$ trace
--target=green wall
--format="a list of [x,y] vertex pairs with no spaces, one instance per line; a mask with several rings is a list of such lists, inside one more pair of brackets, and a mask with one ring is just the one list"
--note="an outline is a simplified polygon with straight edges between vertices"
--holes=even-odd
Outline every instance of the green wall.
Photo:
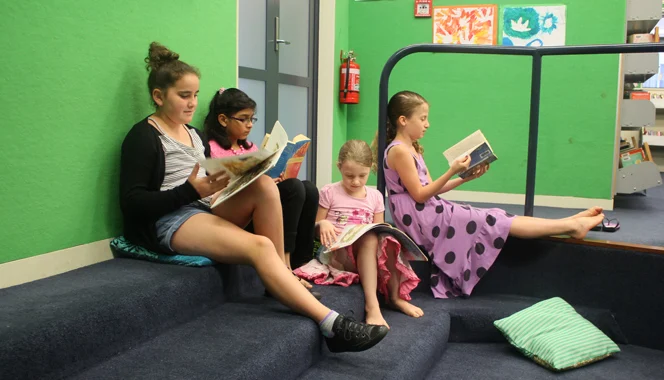
[[[468,190],[523,194],[525,190],[531,66],[531,59],[526,57],[429,54],[420,53],[403,59],[394,69],[390,81],[390,96],[400,90],[409,89],[421,93],[431,104],[431,127],[423,140],[426,160],[433,175],[441,175],[448,167],[442,155],[443,151],[478,128],[487,136],[499,158],[487,175],[477,182],[464,185],[461,189]],[[536,194],[611,199],[611,191],[618,77],[618,56],[545,57],[543,67],[537,181]],[[356,52],[361,66],[361,104],[347,106],[347,137],[371,141],[377,128],[379,76],[387,59],[400,48],[413,43],[432,43],[432,19],[414,19],[412,0],[349,2],[349,45]],[[515,0],[498,5],[567,4],[566,45],[624,43],[625,0],[545,1],[536,2]],[[478,4],[469,0],[434,1],[434,5]]]
[[341,176],[336,166],[336,160],[339,149],[347,139],[347,117],[348,105],[340,104],[338,100],[339,96],[339,81],[340,73],[339,68],[341,63],[338,55],[342,50],[347,53],[350,49],[349,40],[349,9],[350,0],[337,0],[335,4],[335,59],[334,82],[334,93],[333,97],[334,101],[333,126],[333,143],[332,178],[333,182],[339,181]]
[[52,2],[25,0],[2,3],[0,7],[3,21],[0,25],[0,65],[2,72],[0,79],[0,112],[3,116],[0,156],[1,161],[0,208],[3,217],[0,223],[0,263],[11,261],[116,236],[121,232],[121,218],[118,201],[119,151],[124,135],[132,125],[152,111],[146,87],[147,74],[143,61],[151,40],[159,41],[180,54],[183,60],[198,67],[202,73],[200,102],[194,125],[200,126],[211,93],[221,86],[233,86],[236,82],[236,1],[204,1],[190,2],[163,0],[157,3],[125,0],[110,2],[86,2],[67,0]]

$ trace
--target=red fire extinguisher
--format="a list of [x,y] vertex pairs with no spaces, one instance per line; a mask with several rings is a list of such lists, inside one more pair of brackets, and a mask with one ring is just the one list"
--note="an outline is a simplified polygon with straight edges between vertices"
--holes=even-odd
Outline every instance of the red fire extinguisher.
[[341,55],[341,59],[342,63],[340,69],[340,80],[339,101],[343,104],[355,104],[359,103],[360,95],[360,65],[356,62],[356,58],[353,51],[351,50],[344,59],[342,50]]

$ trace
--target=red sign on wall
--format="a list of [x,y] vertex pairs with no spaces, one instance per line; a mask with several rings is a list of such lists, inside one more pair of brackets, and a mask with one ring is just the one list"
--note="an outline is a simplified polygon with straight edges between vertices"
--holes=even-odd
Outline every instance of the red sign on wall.
[[432,0],[416,0],[415,3],[414,13],[415,17],[432,17]]

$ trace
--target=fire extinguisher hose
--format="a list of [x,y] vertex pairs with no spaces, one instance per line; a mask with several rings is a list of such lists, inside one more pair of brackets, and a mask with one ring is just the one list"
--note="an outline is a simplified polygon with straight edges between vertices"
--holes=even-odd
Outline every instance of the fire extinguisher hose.
[[347,57],[347,58],[345,82],[344,93],[344,98],[346,98],[348,93],[349,84],[350,78],[350,56]]

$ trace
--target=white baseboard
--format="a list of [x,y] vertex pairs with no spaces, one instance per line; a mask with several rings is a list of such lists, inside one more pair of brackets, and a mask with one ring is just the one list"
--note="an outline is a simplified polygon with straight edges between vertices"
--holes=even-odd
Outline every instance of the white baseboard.
[[[503,204],[525,205],[525,195],[521,194],[468,191],[452,190],[441,196],[448,201]],[[609,211],[613,210],[613,199],[607,199],[583,198],[567,196],[557,196],[535,195],[534,206],[553,207],[567,209],[586,209],[594,206],[598,206]],[[375,189],[377,186],[366,186]]]
[[0,289],[25,283],[49,277],[76,269],[112,259],[113,257],[109,244],[112,239],[107,239],[48,253],[2,264],[0,264]]
[[[534,201],[535,206],[540,206],[573,209],[584,209],[596,206],[602,207],[605,210],[613,210],[613,199],[605,199],[583,198],[567,196],[558,196],[536,195]],[[525,205],[525,195],[521,194],[499,193],[453,190],[444,194],[444,198],[451,201],[472,202]]]

